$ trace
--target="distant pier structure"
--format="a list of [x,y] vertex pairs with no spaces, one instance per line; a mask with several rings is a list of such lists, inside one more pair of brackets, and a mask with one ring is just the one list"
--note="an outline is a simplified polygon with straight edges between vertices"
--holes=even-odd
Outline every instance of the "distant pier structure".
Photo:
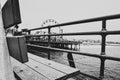
[[[82,43],[83,42],[79,41],[64,39],[63,37],[59,36],[51,36],[50,40],[51,38],[50,43],[52,48],[53,47],[63,49],[76,50],[80,50],[80,46]],[[47,34],[46,36],[41,36],[45,34],[46,33],[41,31],[40,30],[39,35],[35,34],[31,36],[27,36],[31,34],[30,33],[27,29],[22,29],[22,31],[17,33],[21,33],[18,35],[27,35],[26,39],[27,43],[38,45],[43,46],[48,46],[48,38]],[[54,32],[53,34],[55,34]]]
[[[80,46],[81,42],[79,41],[72,41],[59,37],[51,37],[51,42],[50,40],[51,47],[59,48],[63,49],[76,50],[80,50]],[[48,46],[48,37],[46,36],[36,36],[35,35],[25,38],[27,39],[27,43],[38,45],[43,46]]]
[[[63,49],[76,50],[80,50],[80,47],[81,41],[77,41],[73,40],[64,39],[62,35],[58,35],[56,36],[52,36],[50,37],[50,41],[51,47],[59,48]],[[49,38],[47,34],[48,32],[48,31],[39,30],[37,31],[32,35],[34,36],[31,36],[27,37],[29,36],[26,37],[27,41],[27,43],[39,45],[44,46],[48,46],[49,39],[48,41]],[[55,20],[53,19],[47,19],[49,20],[45,20],[41,25],[41,27],[50,26],[51,25],[55,25],[59,23]],[[31,35],[31,32],[27,29],[22,29],[21,34],[27,35]],[[57,33],[62,34],[63,33],[63,29],[60,28],[60,25],[57,30],[56,28]],[[49,32],[51,33],[52,34],[56,34],[56,32],[54,31]],[[45,35],[47,36],[42,36]]]

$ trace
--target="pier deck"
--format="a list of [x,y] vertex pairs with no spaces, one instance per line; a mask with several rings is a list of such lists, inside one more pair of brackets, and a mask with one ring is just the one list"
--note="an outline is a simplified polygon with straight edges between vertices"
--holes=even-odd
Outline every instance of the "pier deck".
[[29,53],[28,52],[29,61],[23,64],[11,57],[11,60],[14,72],[18,75],[16,76],[20,76],[18,77],[22,79],[19,80],[74,80],[74,79],[70,77],[72,77],[78,74],[79,74],[79,70],[65,65],[57,63],[53,61],[48,60],[34,55]]

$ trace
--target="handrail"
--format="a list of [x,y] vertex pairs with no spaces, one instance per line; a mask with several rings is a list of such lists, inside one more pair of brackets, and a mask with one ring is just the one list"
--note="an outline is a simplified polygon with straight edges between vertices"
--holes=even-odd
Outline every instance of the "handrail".
[[70,50],[64,49],[55,48],[42,46],[35,45],[31,44],[27,44],[27,46],[37,47],[46,49],[51,50],[59,51],[64,52],[69,52],[74,54],[83,55],[87,56],[94,57],[102,59],[104,58],[105,59],[111,60],[120,61],[120,58],[114,57],[103,55],[95,54],[82,52]]
[[120,14],[115,14],[117,15],[112,15],[100,17],[87,19],[83,20],[76,21],[63,23],[62,24],[52,25],[44,27],[36,28],[28,30],[29,31],[31,31],[41,29],[50,28],[55,27],[59,27],[60,25],[60,27],[64,26],[77,24],[84,23],[92,22],[99,21],[107,20],[116,19],[120,18]]
[[103,34],[107,35],[111,34],[110,35],[120,34],[120,30],[116,30],[118,31],[101,31],[87,32],[77,32],[71,33],[67,33],[53,34],[48,34],[34,35],[25,35],[28,36],[37,36],[35,37],[40,36],[58,36],[62,35],[66,36],[77,35],[103,35]]
[[[120,14],[115,14],[117,15],[112,15],[100,17],[88,19],[76,21],[71,22],[63,23],[60,24],[47,26],[38,28],[31,29],[27,30],[29,34],[29,35],[26,35],[26,37],[35,37],[44,36],[48,36],[48,47],[42,46],[40,46],[28,44],[26,45],[29,46],[36,47],[50,50],[54,50],[58,51],[67,52],[68,54],[68,59],[69,57],[71,61],[72,59],[74,62],[72,55],[72,54],[76,54],[88,56],[93,57],[99,58],[101,62],[100,65],[100,74],[99,79],[103,79],[104,77],[105,61],[106,60],[111,60],[120,61],[120,58],[109,56],[104,55],[106,54],[106,36],[109,35],[120,35],[120,30],[108,31],[107,32],[106,25],[106,21],[109,20],[116,19],[120,19]],[[69,36],[73,35],[71,36],[76,35],[100,35],[101,37],[101,42],[102,40],[101,47],[101,53],[100,55],[96,54],[85,53],[76,51],[63,49],[55,48],[50,47],[52,42],[51,40],[51,36]],[[85,32],[77,32],[69,33],[65,33],[51,34],[51,28],[58,27],[66,26],[71,25],[86,23],[92,22],[96,22],[97,21],[101,21],[102,23],[102,27],[101,31],[97,31]],[[40,29],[48,29],[48,34],[36,35],[31,35],[30,36],[30,32],[35,30],[39,30]],[[75,67],[75,64],[73,62],[69,62],[70,66]],[[50,59],[50,52],[48,52],[48,59]]]

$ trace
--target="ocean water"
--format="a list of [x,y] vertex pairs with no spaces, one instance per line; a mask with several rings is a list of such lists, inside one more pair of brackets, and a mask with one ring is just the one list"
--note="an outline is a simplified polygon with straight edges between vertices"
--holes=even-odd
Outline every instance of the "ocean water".
[[[99,77],[100,65],[100,59],[92,57],[85,56],[73,54],[74,59],[76,67],[76,68],[80,69],[80,71],[88,74],[93,75],[97,77]],[[120,80],[120,61],[118,61],[106,60],[105,63],[105,78],[103,79],[108,80]],[[101,46],[99,45],[88,45],[84,46],[86,45],[81,45],[80,48],[80,52],[85,52],[93,54],[100,54],[101,52]],[[120,46],[106,46],[106,55],[108,56],[112,56],[120,58]],[[52,59],[55,61],[66,65],[69,65],[67,57],[67,53],[63,53],[62,55],[58,55],[58,57]]]

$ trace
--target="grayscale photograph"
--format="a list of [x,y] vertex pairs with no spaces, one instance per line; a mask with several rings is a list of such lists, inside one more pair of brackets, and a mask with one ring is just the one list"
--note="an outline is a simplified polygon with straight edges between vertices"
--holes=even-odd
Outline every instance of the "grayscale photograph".
[[0,80],[120,80],[120,0],[0,0]]

